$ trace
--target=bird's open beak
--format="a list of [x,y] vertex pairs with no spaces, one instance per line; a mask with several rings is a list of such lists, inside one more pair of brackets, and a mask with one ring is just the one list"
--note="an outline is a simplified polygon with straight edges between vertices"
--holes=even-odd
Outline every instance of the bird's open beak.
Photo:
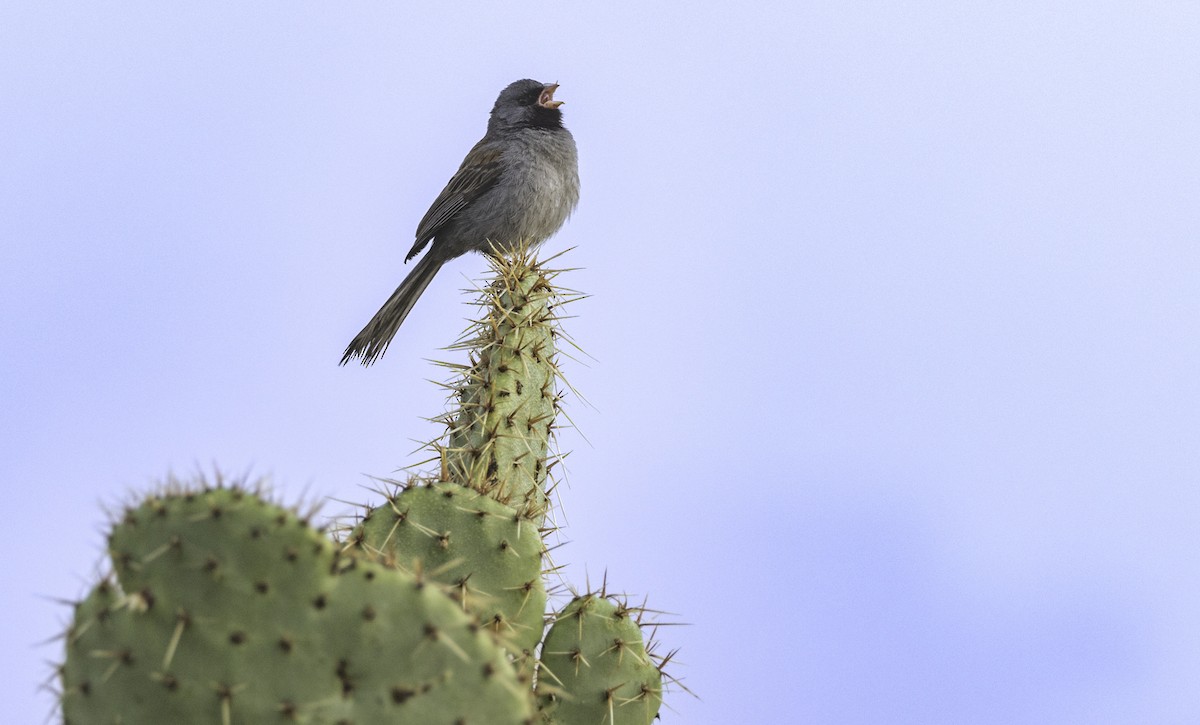
[[555,109],[562,105],[565,102],[553,99],[554,93],[559,86],[556,82],[552,84],[547,84],[539,97],[538,102],[539,105],[546,108]]

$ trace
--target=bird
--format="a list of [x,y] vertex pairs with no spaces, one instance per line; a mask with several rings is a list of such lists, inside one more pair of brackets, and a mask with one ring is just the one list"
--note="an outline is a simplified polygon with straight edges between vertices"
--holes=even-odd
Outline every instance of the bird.
[[383,355],[399,328],[443,264],[470,251],[491,254],[523,245],[536,246],[557,232],[575,209],[579,198],[578,160],[574,138],[562,121],[561,101],[553,97],[560,84],[524,79],[509,84],[499,94],[490,113],[485,135],[467,154],[462,163],[417,225],[414,244],[405,259],[406,263],[429,247],[392,295],[345,349],[340,365],[357,358],[367,367]]

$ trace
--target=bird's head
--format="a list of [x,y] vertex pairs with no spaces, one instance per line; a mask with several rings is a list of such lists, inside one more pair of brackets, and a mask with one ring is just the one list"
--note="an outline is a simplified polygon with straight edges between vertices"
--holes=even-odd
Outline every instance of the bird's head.
[[559,107],[564,102],[554,99],[555,90],[559,87],[557,83],[546,84],[533,80],[525,79],[514,82],[501,91],[492,110],[489,128],[509,128],[530,127],[557,128],[561,127],[562,113]]

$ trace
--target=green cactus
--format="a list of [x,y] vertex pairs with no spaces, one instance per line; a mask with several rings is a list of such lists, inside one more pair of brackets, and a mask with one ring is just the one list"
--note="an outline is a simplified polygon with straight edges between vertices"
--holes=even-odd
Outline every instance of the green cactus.
[[336,544],[290,512],[241,489],[210,489],[153,496],[127,513],[110,537],[110,550],[121,593],[104,581],[76,609],[76,620],[67,637],[67,660],[62,669],[64,721],[73,725],[92,723],[253,723],[266,722],[345,723],[404,722],[526,722],[532,713],[527,683],[522,684],[493,637],[437,587],[404,572],[337,549]]
[[647,650],[637,617],[640,611],[600,594],[586,594],[575,597],[557,616],[544,641],[539,667],[538,688],[544,721],[554,723],[592,723],[610,725],[648,725],[656,716],[662,700],[662,672]]
[[502,637],[514,652],[532,652],[542,636],[547,595],[541,572],[544,547],[538,527],[511,508],[469,488],[446,482],[426,485],[409,484],[392,493],[385,492],[385,502],[368,510],[360,524],[348,536],[349,547],[369,551],[405,569],[421,568],[429,578],[450,585],[461,604]]
[[576,725],[649,723],[661,704],[664,659],[649,654],[635,610],[601,593],[578,596],[557,615],[543,642],[548,574],[554,572],[544,543],[551,498],[551,443],[560,401],[555,343],[564,338],[555,314],[565,297],[550,283],[555,276],[520,249],[509,257],[493,257],[494,280],[483,292],[483,315],[454,348],[468,350],[469,364],[453,366],[460,374],[444,437],[432,445],[440,471],[388,489],[335,539],[309,526],[305,518],[241,487],[173,486],[127,510],[108,538],[114,577],[104,578],[76,608],[60,673],[64,722],[138,725],[283,722],[341,725],[376,723],[533,723]]
[[529,256],[528,251],[518,251],[513,258],[493,257],[494,277],[480,304],[485,313],[452,349],[467,349],[471,362],[462,369],[462,379],[457,387],[458,409],[446,417],[448,439],[443,458],[450,479],[476,489],[515,509],[540,524],[550,507],[546,486],[550,441],[559,401],[555,386],[559,373],[556,363],[555,338],[558,334],[555,306],[563,301],[551,282],[557,272],[546,270]]

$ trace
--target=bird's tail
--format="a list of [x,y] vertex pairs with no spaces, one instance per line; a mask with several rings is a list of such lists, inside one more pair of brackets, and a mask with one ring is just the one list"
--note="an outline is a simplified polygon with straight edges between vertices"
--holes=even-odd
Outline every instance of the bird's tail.
[[426,254],[416,265],[387,301],[351,342],[339,363],[343,365],[355,358],[360,358],[364,366],[370,365],[385,352],[392,339],[420,296],[428,286],[444,262],[431,254]]

